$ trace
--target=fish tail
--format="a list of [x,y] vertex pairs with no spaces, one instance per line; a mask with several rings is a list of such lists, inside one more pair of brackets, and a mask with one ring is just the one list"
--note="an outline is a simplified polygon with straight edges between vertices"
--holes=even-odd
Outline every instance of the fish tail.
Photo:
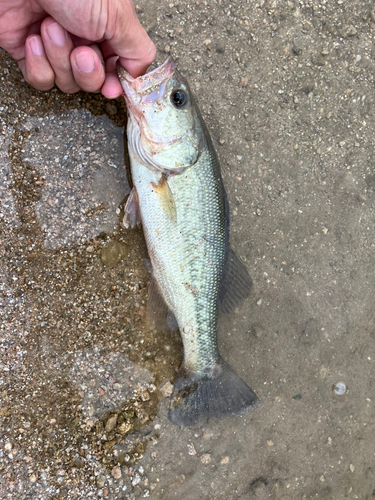
[[171,398],[169,413],[169,420],[174,424],[182,426],[189,426],[211,417],[234,416],[242,415],[258,407],[260,402],[257,396],[224,360],[220,357],[210,376],[193,373],[187,374],[185,368],[181,369],[175,382]]

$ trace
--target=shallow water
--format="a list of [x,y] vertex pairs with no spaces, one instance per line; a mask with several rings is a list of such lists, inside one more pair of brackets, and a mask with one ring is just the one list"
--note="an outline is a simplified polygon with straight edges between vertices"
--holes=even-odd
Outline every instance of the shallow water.
[[[124,166],[122,139],[125,115],[122,101],[111,103],[95,95],[62,96],[58,91],[42,94],[28,88],[10,59],[1,52],[0,155],[0,372],[0,497],[15,499],[137,498],[172,499],[249,499],[372,498],[375,486],[374,423],[374,189],[373,140],[374,134],[371,14],[354,1],[349,12],[342,4],[304,6],[295,2],[233,3],[232,8],[214,1],[195,6],[141,5],[140,17],[158,44],[160,62],[170,50],[194,89],[220,157],[231,210],[231,243],[254,279],[254,293],[233,314],[220,318],[219,345],[224,357],[259,396],[263,405],[251,414],[180,429],[167,420],[171,384],[183,357],[180,337],[168,331],[156,334],[144,325],[149,275],[142,260],[148,256],[141,230],[125,231],[120,225],[122,202],[129,190]],[[357,26],[355,38],[340,31],[350,24]]]

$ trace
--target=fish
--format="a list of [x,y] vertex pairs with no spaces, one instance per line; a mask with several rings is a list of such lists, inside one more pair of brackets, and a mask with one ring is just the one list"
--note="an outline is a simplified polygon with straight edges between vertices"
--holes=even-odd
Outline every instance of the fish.
[[148,316],[155,323],[164,318],[172,329],[179,329],[183,341],[184,358],[173,387],[168,416],[172,423],[181,426],[189,426],[217,417],[242,415],[259,406],[260,402],[257,396],[219,354],[217,339],[218,313],[230,313],[248,296],[252,288],[252,281],[246,269],[229,245],[229,207],[218,160],[210,135],[187,82],[181,75],[172,59],[168,58],[162,65],[135,79],[117,62],[117,69],[127,107],[127,143],[133,187],[124,208],[124,227],[142,225],[150,259],[151,278],[147,304]]

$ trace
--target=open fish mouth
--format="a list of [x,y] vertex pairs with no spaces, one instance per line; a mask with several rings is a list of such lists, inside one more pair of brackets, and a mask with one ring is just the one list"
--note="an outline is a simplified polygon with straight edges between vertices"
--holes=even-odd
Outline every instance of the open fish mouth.
[[125,98],[128,105],[136,105],[140,103],[143,97],[152,94],[159,89],[159,91],[152,99],[151,103],[162,95],[161,91],[166,89],[166,84],[176,71],[176,66],[174,62],[170,57],[163,64],[152,71],[144,75],[134,79],[121,65],[117,60],[116,66],[119,78],[124,91]]
[[152,150],[156,153],[183,140],[183,137],[164,137],[153,132],[152,137],[146,122],[143,118],[143,114],[137,107],[142,103],[151,105],[164,96],[167,91],[167,83],[174,74],[176,70],[176,66],[174,62],[170,57],[163,64],[152,71],[144,75],[134,79],[121,65],[118,60],[116,65],[119,78],[124,91],[124,96],[131,118],[137,122],[140,129],[145,140],[152,144]]

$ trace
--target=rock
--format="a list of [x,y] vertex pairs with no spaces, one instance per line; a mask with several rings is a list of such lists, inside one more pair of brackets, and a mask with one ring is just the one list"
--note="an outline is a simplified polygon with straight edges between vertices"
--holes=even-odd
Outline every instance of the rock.
[[122,474],[121,471],[122,470],[118,467],[114,467],[111,472],[112,476],[116,479],[120,479]]
[[164,382],[160,388],[160,389],[164,396],[165,397],[170,397],[172,393],[173,389],[173,386],[170,381],[166,381],[165,384]]
[[355,27],[351,25],[347,25],[349,26],[345,26],[342,30],[340,30],[341,37],[346,38],[354,36],[357,34],[357,31]]
[[201,455],[200,460],[202,464],[206,464],[210,463],[211,459],[211,458],[210,454],[206,453],[206,454]]
[[225,51],[225,46],[223,44],[219,43],[216,46],[216,52],[219,53],[224,53]]
[[144,401],[149,401],[150,399],[150,395],[148,391],[144,391],[141,395],[141,400]]
[[188,449],[188,454],[192,456],[196,455],[197,453],[193,443],[190,443],[187,445]]
[[248,83],[248,77],[244,77],[242,78],[241,78],[239,86],[242,87],[246,87]]
[[107,420],[105,427],[105,431],[108,432],[112,431],[115,427],[117,422],[117,415],[115,415],[111,417]]
[[121,434],[125,434],[131,429],[131,425],[127,422],[123,422],[119,427],[118,429]]
[[136,473],[132,481],[132,486],[136,486],[137,485],[141,482],[141,478],[139,474],[137,473]]
[[104,485],[106,481],[106,477],[103,475],[98,475],[96,479],[96,483],[98,487],[98,488],[102,488]]
[[301,55],[303,51],[303,48],[301,44],[296,41],[295,41],[292,47],[292,50],[295,55]]
[[315,86],[315,85],[314,81],[307,79],[302,83],[301,88],[301,89],[304,93],[308,94],[314,90]]

